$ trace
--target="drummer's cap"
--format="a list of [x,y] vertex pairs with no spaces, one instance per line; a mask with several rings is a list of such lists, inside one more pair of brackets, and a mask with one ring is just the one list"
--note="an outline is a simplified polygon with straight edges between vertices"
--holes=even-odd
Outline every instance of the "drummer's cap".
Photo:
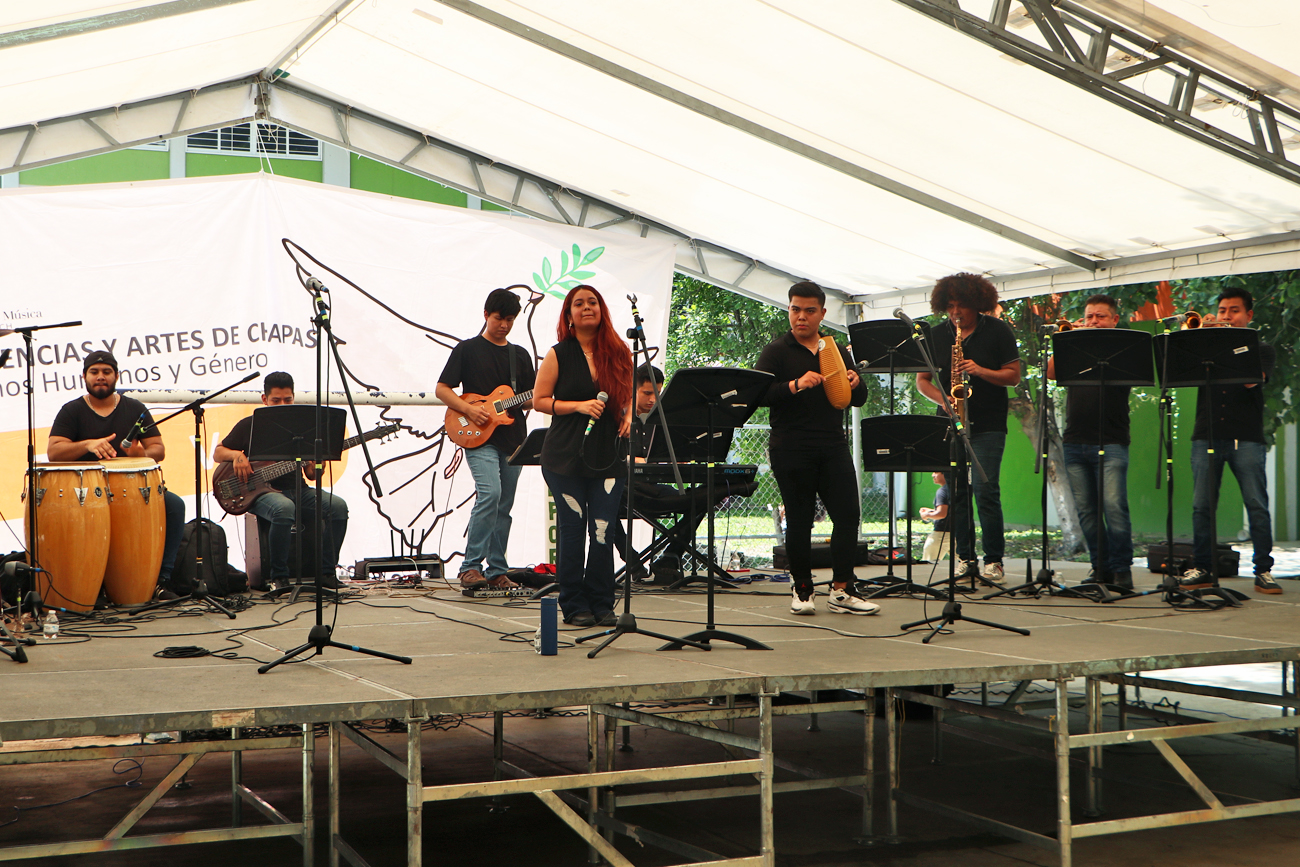
[[109,352],[105,350],[98,350],[92,352],[86,356],[83,366],[83,375],[89,370],[91,366],[98,364],[105,364],[111,367],[116,374],[119,371],[118,364],[114,356]]

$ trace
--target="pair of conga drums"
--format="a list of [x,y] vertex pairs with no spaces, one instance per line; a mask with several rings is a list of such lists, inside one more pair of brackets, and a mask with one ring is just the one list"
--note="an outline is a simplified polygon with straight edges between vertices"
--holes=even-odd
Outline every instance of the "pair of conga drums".
[[[44,572],[37,574],[36,588],[47,605],[81,612],[93,610],[102,586],[111,602],[120,605],[139,605],[152,599],[163,554],[166,525],[163,478],[160,467],[153,459],[126,457],[96,462],[54,462],[35,465],[39,560]],[[27,526],[27,537],[31,546],[31,527]],[[29,512],[25,509],[25,527],[29,522]]]

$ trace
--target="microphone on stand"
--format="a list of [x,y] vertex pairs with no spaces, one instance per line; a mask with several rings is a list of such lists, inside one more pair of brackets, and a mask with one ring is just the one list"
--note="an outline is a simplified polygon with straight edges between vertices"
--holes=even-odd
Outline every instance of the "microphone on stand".
[[145,412],[141,414],[136,420],[126,435],[117,445],[118,450],[125,454],[135,443],[135,436],[140,428],[140,422],[143,420]]
[[901,320],[909,329],[916,330],[916,324],[913,319],[904,312],[902,308],[898,308],[893,312],[893,316]]
[[317,278],[313,276],[309,276],[306,280],[304,284],[309,291],[318,292],[327,291],[323,283]]
[[1160,320],[1165,326],[1174,325],[1182,325],[1186,323],[1188,318],[1187,314],[1183,313],[1164,318]]
[[[598,419],[593,417],[594,418],[590,418],[583,435],[584,439],[588,436],[596,423],[597,423]],[[602,391],[595,398],[603,404],[607,403],[609,396],[606,392]]]

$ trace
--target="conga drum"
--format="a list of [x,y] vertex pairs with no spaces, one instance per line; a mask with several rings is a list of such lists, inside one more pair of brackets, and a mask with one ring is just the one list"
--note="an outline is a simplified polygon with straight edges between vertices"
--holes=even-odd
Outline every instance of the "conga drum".
[[124,457],[101,461],[107,481],[111,531],[103,583],[108,598],[117,605],[138,605],[152,600],[163,555],[166,521],[161,468],[153,459],[140,457]]
[[[101,588],[108,556],[110,529],[108,493],[103,467],[95,463],[61,462],[37,464],[35,488],[37,505],[38,551],[40,566],[47,571],[36,574],[36,587],[46,605],[83,612],[93,610]],[[32,532],[29,522],[29,511],[24,508],[24,522],[30,548]]]

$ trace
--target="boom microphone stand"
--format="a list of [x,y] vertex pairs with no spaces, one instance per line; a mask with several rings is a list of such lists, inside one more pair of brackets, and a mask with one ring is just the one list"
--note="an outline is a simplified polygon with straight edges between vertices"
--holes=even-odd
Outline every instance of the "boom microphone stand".
[[[626,493],[627,513],[625,564],[625,576],[623,586],[623,612],[618,616],[613,629],[577,638],[575,644],[601,637],[609,636],[603,642],[588,652],[588,659],[595,658],[603,649],[626,634],[646,635],[679,645],[685,645],[704,650],[712,649],[705,643],[689,639],[678,639],[662,634],[641,629],[631,611],[631,594],[633,563],[640,564],[640,556],[632,542],[634,511],[633,449],[629,448],[626,458]],[[650,361],[649,353],[635,295],[627,295],[631,306],[634,325],[627,330],[627,336],[632,342],[632,356],[631,393],[635,402],[635,387],[638,353],[642,354],[647,365]],[[650,379],[656,398],[655,408],[666,435],[668,430],[664,419],[659,387],[653,374]],[[676,481],[680,489],[682,481],[670,437],[667,442]],[[634,411],[633,405],[628,411]]]
[[[934,384],[940,395],[950,428],[951,445],[954,455],[953,467],[954,479],[968,472],[966,461],[967,455],[982,478],[986,476],[974,452],[965,423],[958,417],[936,368],[928,346],[928,341],[913,321],[899,309],[895,315],[913,327],[913,336],[921,350]],[[901,625],[900,629],[906,631],[918,626],[934,624],[934,628],[922,641],[927,644],[943,629],[959,621],[970,622],[1028,636],[1030,631],[970,617],[962,613],[962,605],[955,600],[956,577],[955,572],[956,542],[955,535],[949,553],[948,597],[940,615]],[[967,479],[965,505],[966,515],[953,514],[953,520],[972,520],[974,507],[973,485]],[[954,340],[961,340],[960,328],[953,324]],[[959,498],[954,495],[951,512],[958,512]]]
[[[311,656],[321,655],[325,649],[331,647],[410,664],[411,658],[333,641],[332,627],[323,622],[323,594],[319,592],[322,576],[324,532],[324,518],[321,502],[323,475],[323,394],[322,372],[325,365],[322,357],[323,345],[327,342],[339,374],[341,383],[349,404],[356,429],[360,432],[361,426],[347,380],[347,373],[338,352],[337,341],[332,330],[329,304],[323,296],[329,292],[317,278],[307,277],[303,284],[313,297],[316,314],[312,321],[317,328],[316,363],[316,415],[317,421],[315,447],[315,518],[317,525],[315,557],[317,587],[316,600],[316,622],[311,628],[306,642],[273,661],[258,668],[258,673],[265,673],[279,665],[312,650]],[[377,497],[383,494],[366,446],[363,439],[361,445]],[[329,444],[335,449],[342,448],[340,441]],[[287,250],[291,243],[287,238],[282,241]],[[337,544],[331,533],[331,544]],[[301,498],[297,506],[301,509]]]

